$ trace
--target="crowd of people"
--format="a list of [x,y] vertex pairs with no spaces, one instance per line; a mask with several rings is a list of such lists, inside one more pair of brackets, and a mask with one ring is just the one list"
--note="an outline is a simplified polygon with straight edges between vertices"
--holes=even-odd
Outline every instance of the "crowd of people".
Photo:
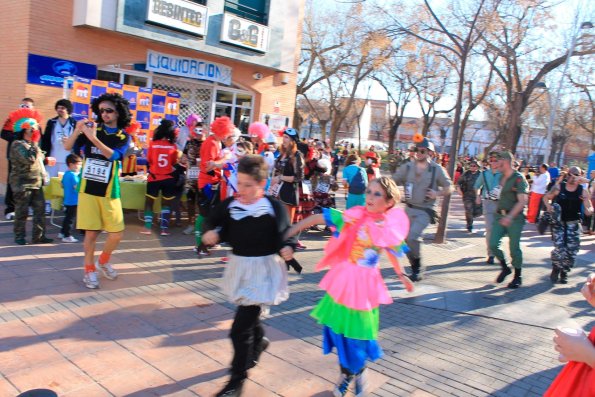
[[[208,125],[200,115],[190,114],[180,128],[172,121],[163,119],[155,129],[144,151],[137,136],[140,125],[132,120],[127,100],[118,94],[106,93],[92,101],[93,118],[74,121],[71,102],[62,98],[54,104],[57,116],[48,121],[42,134],[42,119],[31,98],[22,99],[19,109],[11,112],[2,129],[2,138],[8,141],[9,176],[5,201],[5,217],[14,221],[15,244],[27,245],[25,226],[31,207],[33,220],[32,244],[51,244],[45,225],[46,202],[42,186],[52,177],[59,177],[64,191],[64,220],[58,236],[64,243],[77,243],[76,229],[84,236],[83,283],[88,289],[100,288],[100,275],[111,281],[119,276],[109,261],[125,230],[119,178],[134,175],[146,164],[146,194],[142,234],[152,235],[155,223],[162,237],[171,235],[171,225],[182,226],[182,212],[188,215],[183,234],[193,235],[197,256],[207,256],[220,242],[230,244],[222,285],[229,300],[238,306],[230,333],[234,351],[229,382],[216,396],[239,396],[248,375],[270,343],[259,320],[262,313],[288,299],[287,270],[302,271],[293,253],[306,247],[299,239],[300,232],[321,225],[333,233],[315,269],[329,268],[320,285],[326,293],[311,314],[323,327],[323,353],[338,352],[341,378],[334,390],[334,396],[345,396],[353,383],[356,396],[366,396],[366,362],[378,360],[383,353],[378,342],[379,305],[392,302],[379,268],[379,255],[384,252],[408,291],[424,278],[426,269],[422,260],[422,234],[427,227],[438,222],[437,201],[457,190],[463,202],[467,232],[473,233],[475,218],[484,215],[487,263],[501,265],[495,280],[500,284],[515,271],[508,289],[522,286],[523,253],[519,242],[526,222],[552,229],[551,282],[566,283],[576,259],[584,226],[587,233],[595,233],[595,170],[589,180],[578,166],[563,168],[543,164],[533,171],[517,162],[511,152],[504,150],[490,152],[484,162],[471,158],[459,163],[453,179],[443,168],[449,157],[439,155],[432,141],[417,134],[407,156],[403,150],[389,153],[386,160],[391,176],[381,176],[382,156],[372,146],[363,155],[353,148],[333,148],[321,140],[304,141],[293,127],[272,132],[266,124],[255,122],[248,127],[249,135],[243,136],[228,117],[218,117]],[[345,212],[336,208],[335,193],[344,185],[346,197]],[[95,259],[95,245],[101,232],[108,233],[100,255]],[[575,353],[560,334],[558,348],[571,358]],[[510,266],[500,244],[505,235],[509,237]],[[407,256],[411,271],[406,276],[398,260]],[[591,302],[593,278],[584,294]],[[156,199],[160,198],[160,213],[153,214]]]

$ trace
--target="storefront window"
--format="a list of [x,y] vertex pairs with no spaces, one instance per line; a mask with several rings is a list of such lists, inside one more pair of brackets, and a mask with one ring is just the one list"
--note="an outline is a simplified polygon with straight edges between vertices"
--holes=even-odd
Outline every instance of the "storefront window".
[[109,71],[102,70],[98,70],[97,79],[99,80],[115,82],[120,82],[120,73]]
[[222,91],[217,91],[216,98],[216,102],[221,103],[227,103],[232,104],[233,102],[233,94],[232,92]]
[[264,25],[268,25],[268,18],[269,0],[226,0],[224,8],[226,12],[229,12],[238,16]]
[[252,120],[252,113],[253,97],[250,93],[239,91],[221,90],[217,90],[216,95],[216,101],[214,111],[214,117],[227,116],[231,118],[235,126],[239,128],[243,133],[247,133],[248,127]]
[[247,107],[251,107],[252,105],[252,96],[248,94],[238,93],[237,95],[236,93],[236,98],[235,105],[240,106]]
[[129,75],[124,75],[124,84],[141,87],[147,87],[148,83],[148,79],[145,77]]
[[215,118],[217,117],[226,116],[231,118],[233,107],[220,104],[216,104],[215,107],[215,115],[214,113]]

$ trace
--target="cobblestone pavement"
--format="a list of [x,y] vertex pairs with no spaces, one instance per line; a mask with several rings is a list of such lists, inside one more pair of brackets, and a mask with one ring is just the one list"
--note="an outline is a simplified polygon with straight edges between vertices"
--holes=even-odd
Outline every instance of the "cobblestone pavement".
[[[234,310],[218,289],[226,248],[217,249],[211,257],[198,259],[192,250],[192,237],[183,235],[180,227],[167,237],[139,235],[142,226],[135,213],[128,213],[126,235],[111,260],[121,276],[115,281],[101,280],[101,290],[89,291],[82,284],[82,243],[15,246],[11,222],[0,221],[0,396],[13,396],[33,388],[49,388],[64,396],[212,396],[226,380],[226,370],[233,351],[227,335]],[[451,206],[447,244],[433,245],[434,228],[427,229],[422,261],[428,266],[427,278],[418,284],[415,292],[409,295],[398,282],[388,262],[383,262],[383,273],[396,302],[382,307],[380,341],[386,355],[371,366],[372,396],[540,396],[561,368],[552,345],[553,327],[564,324],[590,329],[595,323],[594,310],[583,301],[578,289],[588,273],[595,270],[595,236],[584,236],[579,258],[567,285],[549,283],[550,237],[536,234],[534,225],[528,225],[523,235],[524,270],[522,287],[514,291],[493,283],[499,266],[486,264],[482,219],[477,220],[475,234],[466,233],[461,198],[455,195]],[[329,234],[311,231],[301,236],[308,249],[296,255],[305,269],[302,275],[290,274],[291,299],[272,310],[265,322],[272,344],[250,376],[245,396],[331,396],[330,389],[339,376],[335,356],[320,354],[321,328],[308,314],[323,293],[316,286],[323,274],[312,272]],[[49,226],[49,236],[55,238],[59,229]],[[339,193],[338,206],[344,203]]]

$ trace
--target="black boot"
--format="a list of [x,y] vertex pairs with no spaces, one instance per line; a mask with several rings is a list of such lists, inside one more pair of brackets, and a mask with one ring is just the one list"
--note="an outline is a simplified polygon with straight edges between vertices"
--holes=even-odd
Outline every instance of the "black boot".
[[495,263],[494,258],[494,256],[488,256],[488,258],[486,262],[488,264],[493,264]]
[[410,263],[411,261],[411,269],[412,273],[409,277],[412,282],[422,281],[423,277],[421,271],[422,271],[421,266],[421,262],[420,258],[411,258]]
[[262,339],[256,344],[255,345],[254,350],[254,354],[252,362],[248,365],[248,369],[255,367],[258,364],[261,354],[267,349],[270,344],[270,340],[266,337],[262,337]]
[[559,282],[562,284],[567,284],[567,278],[568,272],[564,270],[562,270],[560,271],[560,275]]
[[515,289],[522,285],[521,269],[519,268],[515,268],[514,277],[512,281],[508,284],[508,288]]
[[552,283],[556,283],[560,274],[560,268],[556,266],[552,266],[552,270],[550,275],[550,279]]
[[500,265],[502,269],[499,275],[497,276],[496,283],[500,283],[504,281],[504,280],[508,275],[512,273],[511,269],[507,266],[506,261],[502,259],[501,261],[500,259]]
[[244,382],[247,377],[247,372],[236,374],[232,373],[230,380],[224,388],[216,394],[216,397],[237,397],[241,396],[242,391]]

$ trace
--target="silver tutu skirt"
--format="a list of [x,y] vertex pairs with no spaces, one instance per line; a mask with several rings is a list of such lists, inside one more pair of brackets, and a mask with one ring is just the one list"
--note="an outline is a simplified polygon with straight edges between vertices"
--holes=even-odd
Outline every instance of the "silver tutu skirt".
[[249,257],[237,256],[230,253],[228,262],[225,267],[222,283],[222,287],[223,291],[227,296],[230,302],[240,305],[246,306],[251,305],[277,305],[289,298],[287,270],[285,264],[277,254],[260,257]]

